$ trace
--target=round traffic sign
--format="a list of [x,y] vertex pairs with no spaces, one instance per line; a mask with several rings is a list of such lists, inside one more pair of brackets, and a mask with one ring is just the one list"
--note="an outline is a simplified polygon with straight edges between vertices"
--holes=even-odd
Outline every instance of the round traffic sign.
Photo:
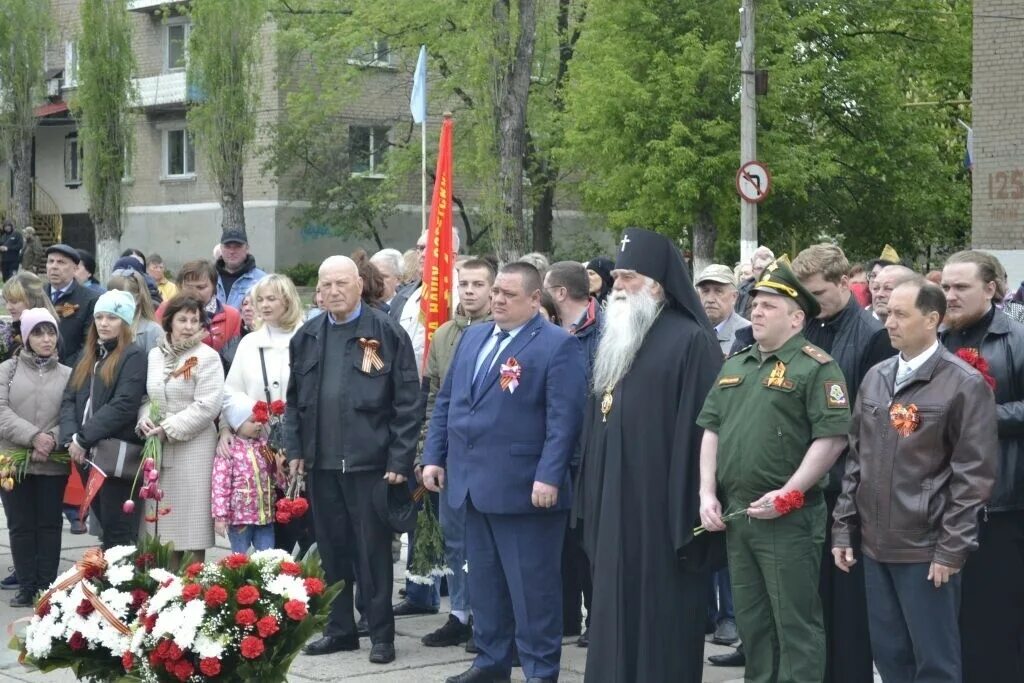
[[771,176],[766,166],[758,161],[750,161],[741,166],[736,175],[736,190],[745,201],[756,204],[762,202],[769,193],[771,185]]

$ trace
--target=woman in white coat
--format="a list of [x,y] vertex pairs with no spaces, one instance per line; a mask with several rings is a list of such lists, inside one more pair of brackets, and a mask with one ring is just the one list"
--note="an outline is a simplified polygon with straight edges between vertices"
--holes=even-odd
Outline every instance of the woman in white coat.
[[[223,411],[221,419],[218,457],[229,458],[238,438],[254,441],[267,437],[266,426],[253,420],[253,409],[257,402],[271,403],[285,398],[290,375],[289,342],[303,322],[304,307],[293,283],[286,275],[272,274],[260,279],[249,292],[257,317],[254,324],[255,329],[241,340],[226,380]],[[244,536],[249,530],[231,525],[226,517],[216,520],[217,533],[223,535]]]
[[[138,430],[144,437],[157,436],[164,440],[160,485],[165,495],[159,503],[159,508],[170,508],[170,513],[146,521],[145,530],[151,534],[157,534],[162,542],[173,542],[178,564],[184,551],[189,551],[201,562],[207,549],[214,545],[213,521],[210,514],[211,478],[217,441],[215,422],[223,403],[224,377],[219,354],[204,343],[206,315],[203,305],[196,299],[180,294],[168,302],[163,318],[164,337],[148,356],[147,390],[148,398],[141,408]],[[155,403],[159,411],[159,420],[150,420],[149,405]]]

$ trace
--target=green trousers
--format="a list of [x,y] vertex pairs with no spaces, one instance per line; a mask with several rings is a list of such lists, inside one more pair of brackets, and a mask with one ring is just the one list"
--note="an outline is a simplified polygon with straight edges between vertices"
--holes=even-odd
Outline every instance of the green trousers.
[[822,683],[825,671],[825,639],[822,610],[818,589],[827,510],[822,501],[773,520],[760,520],[741,517],[728,523],[727,542],[729,568],[732,584],[736,622],[743,642],[746,658],[745,680],[749,683]]

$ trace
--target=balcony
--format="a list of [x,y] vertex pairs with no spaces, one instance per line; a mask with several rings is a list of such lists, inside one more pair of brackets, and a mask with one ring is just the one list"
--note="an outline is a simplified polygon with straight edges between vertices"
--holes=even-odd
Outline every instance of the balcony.
[[188,97],[186,75],[185,71],[176,71],[148,77],[144,77],[135,79],[138,97],[136,105],[144,109],[181,109],[185,107]]
[[128,0],[127,7],[128,11],[151,12],[155,12],[165,6],[171,6],[183,4],[188,0]]

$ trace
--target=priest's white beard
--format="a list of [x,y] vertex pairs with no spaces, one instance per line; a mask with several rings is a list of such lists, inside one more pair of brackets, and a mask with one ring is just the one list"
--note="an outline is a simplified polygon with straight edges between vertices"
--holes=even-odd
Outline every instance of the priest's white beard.
[[602,327],[602,333],[595,356],[593,372],[593,392],[599,396],[616,385],[628,372],[639,349],[661,310],[664,302],[653,295],[653,281],[649,280],[643,289],[635,294],[620,290],[615,291],[609,296]]

